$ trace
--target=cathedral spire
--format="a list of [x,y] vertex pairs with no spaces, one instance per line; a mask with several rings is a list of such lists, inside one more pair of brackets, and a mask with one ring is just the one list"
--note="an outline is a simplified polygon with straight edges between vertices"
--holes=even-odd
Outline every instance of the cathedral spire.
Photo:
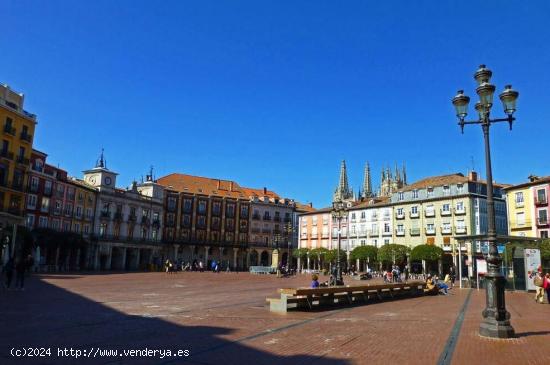
[[333,198],[334,202],[339,200],[342,201],[350,199],[353,199],[353,194],[349,187],[345,160],[342,160],[340,171],[339,181],[338,186],[335,191]]
[[372,192],[372,187],[370,171],[370,166],[368,162],[367,162],[365,167],[364,174],[364,179],[362,193],[362,197],[367,198],[372,197],[373,193]]
[[407,177],[406,172],[405,163],[403,163],[402,172],[402,177],[404,186],[405,185],[407,185]]

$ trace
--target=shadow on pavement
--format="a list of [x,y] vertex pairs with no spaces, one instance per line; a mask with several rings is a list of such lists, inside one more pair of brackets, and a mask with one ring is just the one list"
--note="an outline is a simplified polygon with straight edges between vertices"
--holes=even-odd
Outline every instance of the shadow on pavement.
[[[209,326],[188,326],[171,323],[163,319],[123,313],[86,298],[37,279],[30,279],[26,291],[7,291],[0,293],[0,311],[2,320],[0,342],[0,364],[181,364],[277,364],[290,364],[345,365],[349,361],[308,355],[286,356],[277,355],[256,349],[239,342],[222,337],[232,334],[232,329]],[[125,349],[169,349],[174,353],[178,350],[189,350],[190,357],[102,357],[90,358],[58,357],[57,348],[71,348],[94,353],[96,348],[111,349],[121,351]],[[10,355],[10,349],[51,348],[51,356],[15,358]],[[296,341],[302,341],[307,349],[308,338],[297,338]]]
[[550,331],[531,331],[533,332],[529,332],[517,333],[515,334],[517,338],[525,337],[538,336],[542,336],[550,334]]

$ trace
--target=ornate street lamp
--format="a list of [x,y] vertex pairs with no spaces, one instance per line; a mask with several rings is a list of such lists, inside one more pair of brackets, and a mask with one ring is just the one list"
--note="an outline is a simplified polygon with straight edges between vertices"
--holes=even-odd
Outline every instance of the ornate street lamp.
[[331,212],[332,216],[336,219],[338,223],[337,240],[337,266],[336,281],[336,285],[343,285],[343,281],[341,269],[340,251],[341,239],[341,221],[347,214],[345,203],[339,199],[333,202],[333,208]]
[[511,85],[506,85],[504,90],[499,96],[504,108],[507,118],[490,119],[490,115],[495,90],[495,86],[490,83],[492,72],[482,64],[473,76],[478,84],[476,89],[479,99],[475,106],[478,116],[477,120],[465,121],[470,98],[464,94],[463,90],[459,90],[456,96],[452,99],[462,132],[466,124],[481,124],[484,136],[487,184],[487,201],[488,223],[487,240],[490,247],[486,258],[488,269],[486,276],[486,307],[482,313],[483,319],[478,333],[483,336],[497,338],[509,338],[514,336],[514,330],[510,323],[510,315],[505,306],[505,286],[506,280],[499,270],[502,260],[498,252],[497,241],[493,187],[489,137],[489,132],[491,124],[499,122],[508,122],[511,131],[514,119],[513,114],[516,109],[516,103],[519,93],[511,88]]

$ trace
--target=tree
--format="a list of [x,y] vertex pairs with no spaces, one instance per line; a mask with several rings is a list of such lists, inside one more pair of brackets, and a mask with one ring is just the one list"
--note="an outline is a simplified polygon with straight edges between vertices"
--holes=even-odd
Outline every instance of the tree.
[[410,251],[410,248],[404,245],[394,244],[388,244],[381,247],[378,251],[378,260],[382,262],[399,263],[403,262]]
[[422,244],[424,245],[419,245],[413,248],[410,255],[411,260],[416,261],[436,261],[441,259],[443,252],[442,248],[437,246],[433,245]]
[[310,249],[304,248],[296,248],[298,249],[294,249],[292,253],[293,257],[298,259],[298,258],[302,259],[307,257],[309,250]]
[[378,250],[375,246],[370,246],[366,245],[368,246],[360,246],[353,249],[350,255],[350,258],[354,260],[362,260],[372,262],[376,261]]

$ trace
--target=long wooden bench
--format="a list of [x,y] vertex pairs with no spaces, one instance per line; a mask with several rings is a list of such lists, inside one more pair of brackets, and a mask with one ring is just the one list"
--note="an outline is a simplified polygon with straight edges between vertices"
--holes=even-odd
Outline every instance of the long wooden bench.
[[372,299],[382,300],[386,298],[393,298],[405,296],[416,296],[423,295],[426,286],[425,282],[416,281],[405,283],[381,284],[354,286],[341,286],[317,288],[295,288],[279,289],[280,298],[267,298],[267,301],[270,305],[270,311],[284,313],[293,308],[300,309],[312,309],[316,307],[331,305],[340,305],[344,304],[349,305],[362,302],[365,303]]

